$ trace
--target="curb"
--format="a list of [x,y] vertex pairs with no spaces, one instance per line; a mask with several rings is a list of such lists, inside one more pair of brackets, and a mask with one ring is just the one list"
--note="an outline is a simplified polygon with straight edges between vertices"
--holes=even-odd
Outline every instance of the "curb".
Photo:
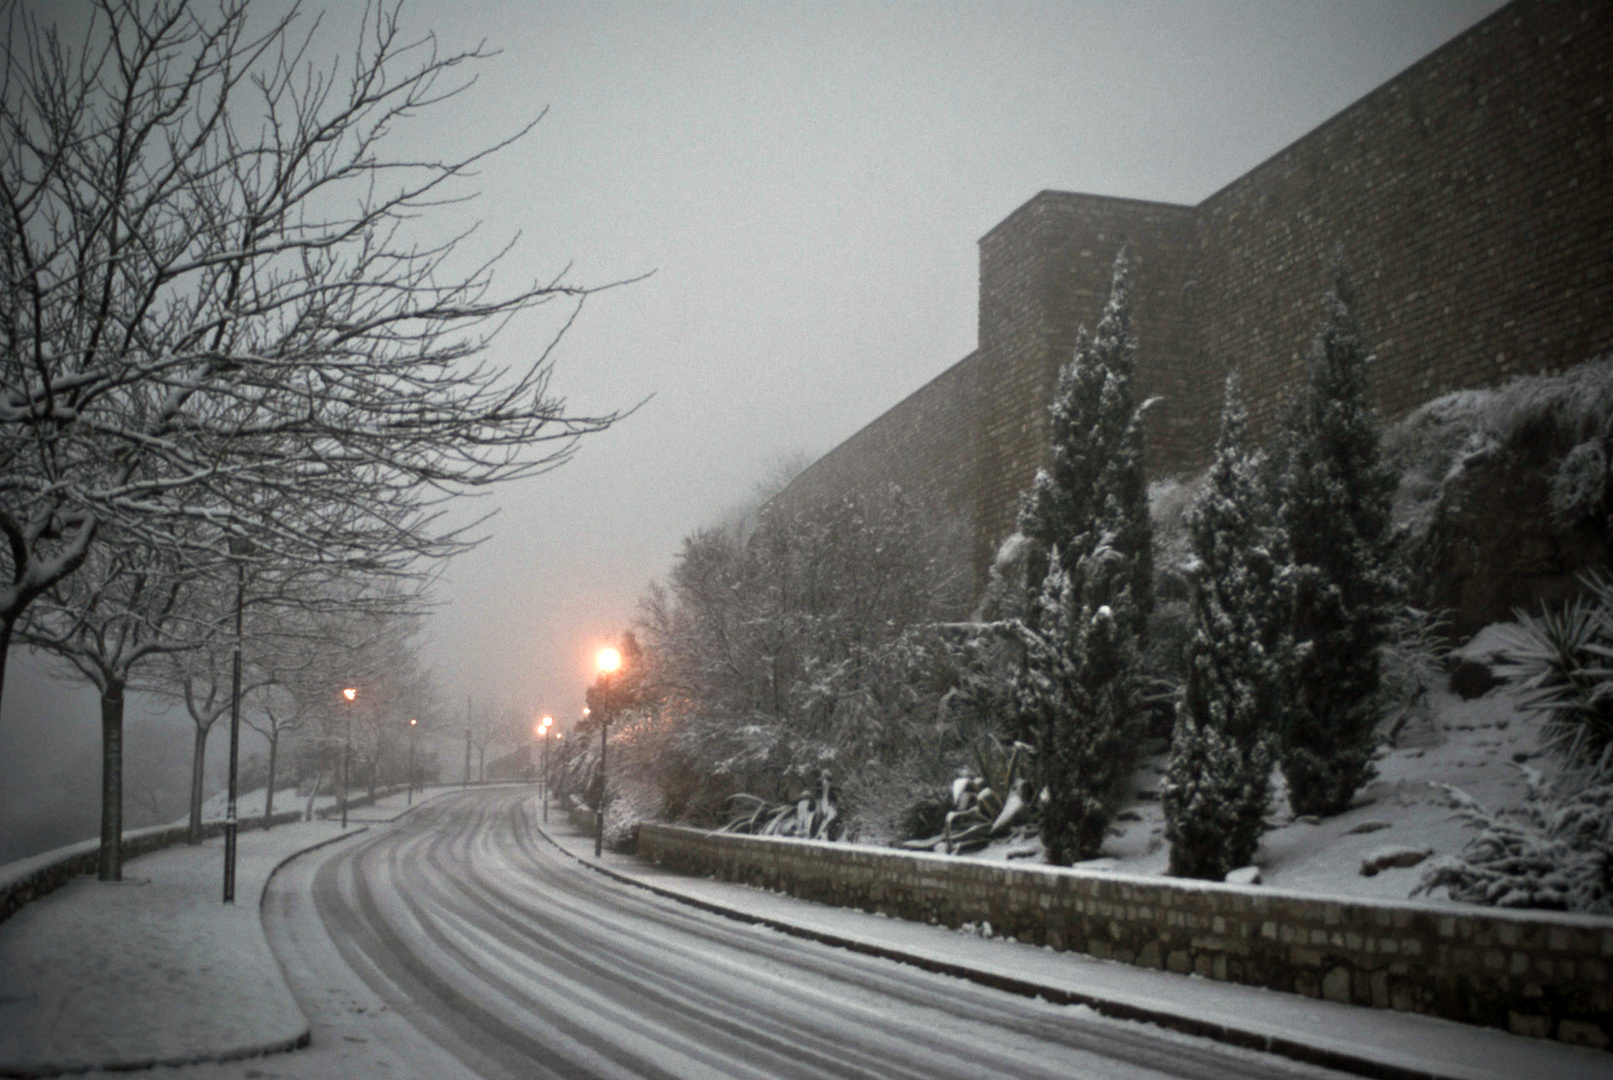
[[1041,998],[1054,1004],[1085,1006],[1110,1019],[1148,1023],[1174,1031],[1376,1080],[1462,1080],[1453,1075],[1394,1064],[1342,1051],[1318,1048],[1290,1038],[1203,1020],[1175,1012],[1038,983],[814,929],[733,908],[651,884],[568,851],[538,825],[533,828],[563,854],[608,878],[649,891],[653,894],[716,915],[861,954],[889,960],[1026,997]]

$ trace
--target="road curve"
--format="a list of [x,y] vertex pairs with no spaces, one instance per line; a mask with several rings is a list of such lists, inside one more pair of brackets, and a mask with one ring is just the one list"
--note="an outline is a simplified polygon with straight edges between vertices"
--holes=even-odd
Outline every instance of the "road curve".
[[487,1078],[869,1078],[873,1080],[979,1080],[983,1078],[1282,1078],[1335,1076],[1295,1063],[1096,1017],[1083,1009],[1055,1006],[714,916],[607,879],[557,850],[539,831],[531,789],[505,787],[447,795],[386,827],[324,852],[310,882],[314,909],[344,961],[385,1004],[476,1075]]

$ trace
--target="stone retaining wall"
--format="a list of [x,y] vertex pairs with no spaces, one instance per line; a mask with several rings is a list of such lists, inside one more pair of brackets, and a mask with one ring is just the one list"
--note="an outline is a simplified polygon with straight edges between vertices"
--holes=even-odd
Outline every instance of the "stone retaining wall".
[[638,854],[678,870],[785,892],[802,898],[954,927],[986,921],[1001,936],[1112,960],[1379,1008],[1413,1011],[1606,1049],[1613,1040],[1613,919],[1543,912],[1522,913],[1452,904],[1340,900],[1268,889],[986,862],[844,844],[733,835],[645,823],[638,830]]

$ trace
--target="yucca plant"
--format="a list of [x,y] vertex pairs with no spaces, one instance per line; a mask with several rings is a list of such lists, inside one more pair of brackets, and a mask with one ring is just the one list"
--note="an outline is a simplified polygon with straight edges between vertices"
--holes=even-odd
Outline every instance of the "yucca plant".
[[1536,617],[1519,611],[1517,627],[1510,629],[1497,674],[1521,688],[1520,705],[1527,711],[1545,716],[1543,740],[1569,767],[1587,767],[1602,775],[1613,766],[1613,583],[1597,573],[1581,578],[1588,592],[1556,612],[1546,610]]

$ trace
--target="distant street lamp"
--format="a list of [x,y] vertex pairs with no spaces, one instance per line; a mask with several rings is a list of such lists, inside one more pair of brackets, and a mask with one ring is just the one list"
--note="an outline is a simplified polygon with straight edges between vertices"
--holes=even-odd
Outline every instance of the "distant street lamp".
[[543,822],[547,825],[548,817],[548,753],[547,749],[549,729],[553,723],[552,716],[544,715],[537,726],[536,730],[541,743],[541,754],[540,783],[542,788]]
[[418,732],[418,721],[415,717],[408,720],[410,737],[410,751],[408,773],[408,788],[407,805],[412,807],[412,798],[415,787],[416,774],[415,769],[417,736]]
[[348,823],[348,793],[350,784],[351,724],[353,707],[358,693],[357,688],[344,688],[341,693],[347,704],[344,710],[345,721],[344,744],[342,763],[341,826],[344,831]]
[[599,650],[596,659],[596,665],[600,673],[601,700],[600,721],[601,745],[599,767],[600,791],[596,807],[595,857],[601,857],[605,807],[608,792],[606,765],[607,741],[607,731],[611,713],[610,687],[612,676],[620,669],[622,660],[620,652],[614,648],[609,647]]

